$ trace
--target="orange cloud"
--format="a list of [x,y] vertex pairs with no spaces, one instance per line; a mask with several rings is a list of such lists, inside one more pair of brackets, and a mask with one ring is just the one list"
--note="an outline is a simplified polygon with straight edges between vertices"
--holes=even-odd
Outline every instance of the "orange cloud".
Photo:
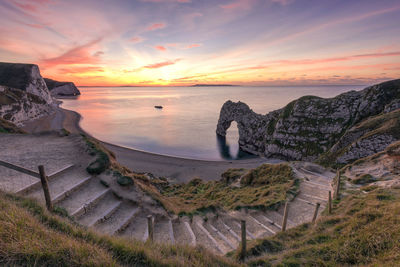
[[58,72],[60,74],[74,74],[79,73],[77,74],[85,73],[89,73],[104,72],[104,70],[102,67],[88,66],[81,66],[83,67],[78,66],[80,67],[75,67],[65,68],[59,69]]
[[194,43],[195,44],[190,44],[186,46],[186,49],[189,49],[198,47],[202,46],[202,44],[198,44]]
[[166,24],[164,23],[154,23],[150,25],[145,29],[148,31],[152,31],[165,28],[166,26]]
[[182,59],[176,59],[174,60],[170,60],[147,65],[142,68],[145,68],[150,69],[154,69],[163,67],[175,64],[176,63]]
[[40,61],[40,65],[44,67],[53,67],[58,65],[79,64],[98,64],[100,61],[100,57],[104,52],[98,51],[92,55],[91,51],[94,46],[98,44],[102,39],[97,39],[81,46],[77,46],[67,51],[61,55],[57,57],[50,58],[44,59]]
[[157,51],[158,50],[164,52],[168,49],[167,48],[163,46],[159,45],[154,47]]

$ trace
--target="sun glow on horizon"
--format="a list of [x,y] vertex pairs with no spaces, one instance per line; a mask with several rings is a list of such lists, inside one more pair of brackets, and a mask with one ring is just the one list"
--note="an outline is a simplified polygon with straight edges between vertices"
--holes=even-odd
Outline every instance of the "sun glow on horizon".
[[1,3],[0,52],[1,61],[32,63],[38,64],[43,76],[62,81],[74,81],[77,85],[98,86],[171,86],[190,85],[199,83],[249,85],[303,85],[326,84],[368,84],[400,77],[400,4],[395,0],[373,1],[310,1],[308,9],[300,0],[221,0],[204,3],[198,1],[158,0],[115,1],[111,3],[90,0],[83,3],[76,0],[12,0]]

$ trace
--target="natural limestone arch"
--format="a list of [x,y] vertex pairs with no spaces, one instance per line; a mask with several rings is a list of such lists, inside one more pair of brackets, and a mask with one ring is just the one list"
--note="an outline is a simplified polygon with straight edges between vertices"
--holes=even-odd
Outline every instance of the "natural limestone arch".
[[239,133],[239,145],[242,150],[255,154],[259,154],[264,151],[265,137],[266,124],[264,116],[256,113],[250,109],[248,105],[242,102],[233,102],[229,100],[224,103],[221,109],[216,131],[217,135],[222,136],[226,136],[227,131],[231,125],[234,120],[237,124],[237,126]]

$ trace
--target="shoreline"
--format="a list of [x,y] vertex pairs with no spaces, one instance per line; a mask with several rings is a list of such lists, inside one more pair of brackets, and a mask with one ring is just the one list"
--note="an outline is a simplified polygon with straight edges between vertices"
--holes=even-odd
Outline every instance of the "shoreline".
[[47,131],[58,130],[63,128],[74,134],[85,134],[97,140],[114,153],[118,162],[133,171],[139,173],[151,173],[156,176],[168,178],[172,182],[187,182],[195,178],[199,178],[207,181],[220,179],[223,172],[230,168],[254,168],[263,163],[272,163],[281,162],[280,160],[272,159],[260,158],[226,161],[218,161],[183,158],[137,150],[102,141],[85,132],[80,126],[81,115],[77,112],[58,107],[54,114],[42,117],[34,121],[28,123],[23,128],[27,131],[33,133],[43,131]]

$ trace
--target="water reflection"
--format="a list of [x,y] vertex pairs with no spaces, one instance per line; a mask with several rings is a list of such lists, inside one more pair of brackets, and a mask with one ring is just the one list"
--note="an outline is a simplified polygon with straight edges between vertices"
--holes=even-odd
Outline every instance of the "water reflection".
[[223,159],[230,160],[236,160],[240,159],[253,158],[258,157],[245,151],[243,151],[238,145],[238,148],[235,156],[234,153],[231,154],[231,149],[229,144],[227,143],[226,136],[222,136],[217,134],[216,136],[217,140],[218,148],[220,155]]

